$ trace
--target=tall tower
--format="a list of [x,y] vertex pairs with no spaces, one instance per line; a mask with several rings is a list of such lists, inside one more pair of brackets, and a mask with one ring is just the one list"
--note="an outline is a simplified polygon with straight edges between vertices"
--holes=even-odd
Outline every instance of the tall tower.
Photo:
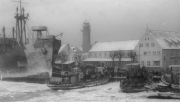
[[90,49],[91,48],[90,35],[91,29],[90,31],[90,26],[89,22],[85,21],[83,24],[83,27],[82,34],[83,32],[82,36],[83,40],[82,38],[82,44],[83,52],[88,52]]

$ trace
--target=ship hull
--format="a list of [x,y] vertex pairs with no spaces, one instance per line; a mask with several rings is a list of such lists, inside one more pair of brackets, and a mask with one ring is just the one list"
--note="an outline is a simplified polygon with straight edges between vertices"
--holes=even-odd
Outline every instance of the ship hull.
[[[37,39],[34,43],[30,43],[25,46],[25,49],[18,49],[17,51],[13,51],[11,54],[9,52],[6,57],[6,55],[4,55],[0,56],[1,61],[3,61],[0,63],[4,63],[6,64],[1,64],[5,70],[4,69],[2,75],[1,73],[1,78],[2,80],[15,81],[31,82],[40,83],[46,83],[49,78],[50,74],[51,76],[53,60],[56,55],[58,48],[59,50],[60,45],[60,41],[55,39],[54,35],[50,37],[45,39]],[[20,60],[17,59],[19,58]],[[8,63],[11,62],[13,63]],[[12,61],[9,61],[10,60]]]
[[20,48],[16,48],[12,49],[4,53],[1,53],[0,56],[0,68],[1,74],[10,74],[18,72],[22,72],[25,71],[24,65],[28,64],[27,63],[26,55],[25,54],[24,49]]
[[21,82],[36,83],[41,83],[42,84],[47,83],[47,82],[49,78],[49,73],[45,72],[44,73],[40,73],[38,74],[25,76],[23,77],[24,76],[14,77],[4,77],[2,80],[8,81]]
[[105,79],[92,81],[86,82],[82,82],[75,84],[64,84],[66,83],[62,84],[64,83],[60,84],[54,84],[48,83],[47,86],[53,90],[69,90],[82,88],[89,87],[97,86],[105,84],[109,82],[109,78],[107,78]]

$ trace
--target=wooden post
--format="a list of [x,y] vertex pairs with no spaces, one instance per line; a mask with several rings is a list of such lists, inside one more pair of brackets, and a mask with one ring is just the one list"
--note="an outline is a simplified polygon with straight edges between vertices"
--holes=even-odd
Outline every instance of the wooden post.
[[14,26],[12,29],[12,34],[13,40],[15,37],[14,36],[15,30]]
[[6,51],[6,46],[5,42],[7,42],[5,40],[6,36],[5,32],[5,28],[4,26],[2,30],[3,34],[3,44],[4,50],[2,51]]

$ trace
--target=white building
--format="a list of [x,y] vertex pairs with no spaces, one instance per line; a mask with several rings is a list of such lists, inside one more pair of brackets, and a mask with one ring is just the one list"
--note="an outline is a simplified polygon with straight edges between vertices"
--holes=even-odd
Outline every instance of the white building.
[[179,56],[180,54],[180,35],[174,32],[162,31],[155,30],[151,30],[147,28],[145,33],[140,40],[137,47],[137,52],[141,66],[149,67],[154,68],[158,68],[156,67],[162,68],[166,68],[170,65],[175,63],[173,62],[178,62],[174,64],[180,64],[180,58],[175,58],[175,61],[170,57],[175,56]]
[[[107,65],[108,66],[112,66],[113,62],[115,62],[115,67],[120,61],[121,64],[125,64],[128,63],[132,61],[132,58],[130,58],[129,53],[134,51],[135,48],[138,43],[138,40],[131,40],[129,41],[122,41],[106,42],[96,42],[93,46],[92,44],[92,48],[89,50],[88,55],[86,59],[83,61],[86,62],[93,63],[98,65],[101,66]],[[117,52],[121,52],[121,57],[120,60],[121,59],[119,62],[119,58],[116,55],[113,59],[112,53],[113,54]]]

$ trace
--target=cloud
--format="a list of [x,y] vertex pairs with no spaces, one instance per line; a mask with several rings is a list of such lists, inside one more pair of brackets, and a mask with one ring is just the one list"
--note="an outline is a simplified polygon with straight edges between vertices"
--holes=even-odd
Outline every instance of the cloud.
[[[58,34],[63,31],[64,35],[63,41],[71,43],[77,45],[81,45],[81,38],[82,32],[81,34],[82,25],[83,21],[87,19],[90,22],[92,30],[91,37],[92,35],[92,41],[104,41],[119,40],[138,39],[143,33],[145,29],[146,24],[152,25],[156,25],[161,26],[169,30],[173,30],[178,31],[179,25],[178,20],[179,22],[180,15],[179,17],[180,11],[179,4],[179,0],[34,0],[28,1],[30,0],[25,0],[24,1],[28,3],[24,4],[25,8],[30,14],[29,26],[34,25],[44,25],[48,26],[51,34]],[[8,25],[12,25],[14,12],[15,10],[15,4],[7,0],[0,0],[0,10],[3,16],[0,17],[0,28],[4,24]]]

